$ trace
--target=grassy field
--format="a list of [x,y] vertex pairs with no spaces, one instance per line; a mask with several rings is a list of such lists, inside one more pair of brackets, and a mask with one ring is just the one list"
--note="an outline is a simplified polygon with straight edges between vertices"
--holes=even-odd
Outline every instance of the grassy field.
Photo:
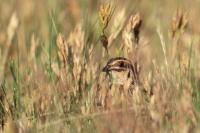
[[[139,133],[146,132],[176,132],[174,133],[200,132],[200,25],[200,0],[195,0],[191,1],[187,0],[153,0],[149,1],[141,0],[112,0],[108,1],[98,0],[5,0],[0,0],[0,132],[12,133],[23,132],[73,132],[111,132],[130,133],[135,132]],[[135,88],[132,96],[126,97],[122,88],[114,84],[110,90],[108,77],[101,71],[109,59],[118,56],[125,57],[134,62],[138,63],[140,70],[140,79],[141,85]],[[140,26],[135,25],[140,21]],[[141,93],[143,89],[147,93]]]

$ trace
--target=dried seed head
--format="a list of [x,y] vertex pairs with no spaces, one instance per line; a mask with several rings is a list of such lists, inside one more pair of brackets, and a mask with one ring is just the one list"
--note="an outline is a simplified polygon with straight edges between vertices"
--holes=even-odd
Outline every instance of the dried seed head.
[[188,69],[189,64],[188,60],[189,62],[189,57],[184,53],[183,52],[180,56],[180,68],[181,72],[185,75],[187,74],[189,67]]
[[83,52],[85,44],[85,39],[84,34],[85,34],[82,28],[83,27],[81,23],[80,23],[78,24],[77,24],[73,32],[70,33],[70,35],[67,40],[68,50],[68,64],[70,65],[70,69],[73,69],[73,74],[77,76],[74,77],[78,80],[76,80],[77,82],[80,77],[80,75],[82,68],[80,64],[82,64],[84,62],[83,57]]
[[138,13],[134,15],[131,15],[131,16],[128,23],[126,29],[128,30],[126,31],[132,32],[134,37],[134,41],[138,44],[139,40],[140,29],[141,27],[142,21],[140,17],[140,14]]
[[99,13],[100,21],[103,27],[103,33],[104,31],[107,27],[110,20],[111,14],[111,6],[108,2],[107,4],[104,4],[100,6]]
[[177,32],[181,30],[183,31],[186,27],[188,23],[187,13],[183,13],[183,11],[179,9],[175,12],[175,13],[172,20],[172,24],[171,28],[172,32],[172,37],[174,37]]
[[106,35],[104,34],[100,36],[100,40],[107,53],[108,53],[108,39]]
[[62,35],[60,34],[58,34],[57,39],[57,45],[59,52],[58,50],[58,55],[60,60],[65,67],[67,56],[67,46],[65,41]]
[[114,37],[115,39],[117,36],[121,31],[124,25],[125,19],[126,18],[125,15],[125,8],[123,8],[119,11],[116,11],[115,13],[115,17],[113,17],[113,22],[111,28],[111,30],[110,30]]
[[124,44],[123,43],[122,48],[124,52],[125,56],[127,56],[127,57],[131,55],[132,54],[134,54],[134,56],[137,56],[138,44],[139,44],[140,32],[141,27],[142,23],[142,21],[140,17],[140,14],[138,13],[134,15],[131,15],[127,24],[124,30],[123,31],[122,36]]
[[11,43],[12,40],[17,28],[19,25],[19,20],[16,13],[14,12],[11,17],[9,25],[7,31],[8,39],[8,43]]

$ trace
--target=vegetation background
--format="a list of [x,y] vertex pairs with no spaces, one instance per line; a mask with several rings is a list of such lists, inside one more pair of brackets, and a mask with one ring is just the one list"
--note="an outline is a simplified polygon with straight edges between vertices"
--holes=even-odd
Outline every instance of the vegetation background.
[[[153,0],[149,1],[145,0],[114,0],[110,1],[94,0],[0,0],[0,125],[0,131],[9,133],[22,132],[141,132],[200,132],[200,68],[200,0]],[[130,17],[138,15],[142,22],[139,35],[139,42],[137,52],[137,61],[141,68],[140,76],[142,87],[146,90],[147,94],[142,97],[137,91],[130,100],[116,88],[109,90],[107,78],[101,71],[103,67],[110,58],[120,56],[135,60],[135,44],[132,40],[133,36],[132,32],[127,30],[128,25],[134,26]],[[107,46],[102,45],[102,35],[106,35]],[[108,25],[103,24],[102,15],[107,18]],[[109,54],[107,54],[105,48],[107,48]]]

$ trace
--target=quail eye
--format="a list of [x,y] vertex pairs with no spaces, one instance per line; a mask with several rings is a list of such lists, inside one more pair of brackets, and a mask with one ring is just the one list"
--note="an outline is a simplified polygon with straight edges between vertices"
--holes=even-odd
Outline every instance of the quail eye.
[[124,63],[122,61],[120,64],[120,67],[124,67]]

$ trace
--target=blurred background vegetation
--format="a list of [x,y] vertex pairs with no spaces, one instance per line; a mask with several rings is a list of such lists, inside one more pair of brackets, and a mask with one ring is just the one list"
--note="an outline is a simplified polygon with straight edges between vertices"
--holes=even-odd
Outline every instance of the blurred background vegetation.
[[[119,132],[199,132],[200,104],[200,79],[199,75],[200,43],[200,0],[153,0],[149,1],[141,0],[112,0],[108,1],[100,0],[0,0],[0,114],[0,130],[7,132],[14,132],[18,131],[27,132]],[[101,96],[105,101],[104,90],[108,88],[99,73],[109,58],[113,57],[126,55],[121,48],[124,38],[122,35],[124,28],[128,22],[130,16],[139,13],[142,20],[140,39],[141,48],[138,62],[142,66],[141,79],[144,87],[147,91],[154,90],[154,94],[149,99],[149,104],[145,105],[125,105],[118,96],[107,99],[113,104],[106,106],[98,106],[96,102]],[[99,12],[100,6],[105,3],[110,3],[113,13],[105,32],[110,41],[109,51],[109,55],[105,56],[105,52],[100,40],[102,32],[99,16]],[[62,55],[62,49],[59,45],[67,45],[65,62],[59,56],[60,51]],[[97,93],[98,88],[103,88],[101,93]],[[177,29],[173,27],[174,23],[178,23]],[[130,60],[135,57],[128,56]]]

